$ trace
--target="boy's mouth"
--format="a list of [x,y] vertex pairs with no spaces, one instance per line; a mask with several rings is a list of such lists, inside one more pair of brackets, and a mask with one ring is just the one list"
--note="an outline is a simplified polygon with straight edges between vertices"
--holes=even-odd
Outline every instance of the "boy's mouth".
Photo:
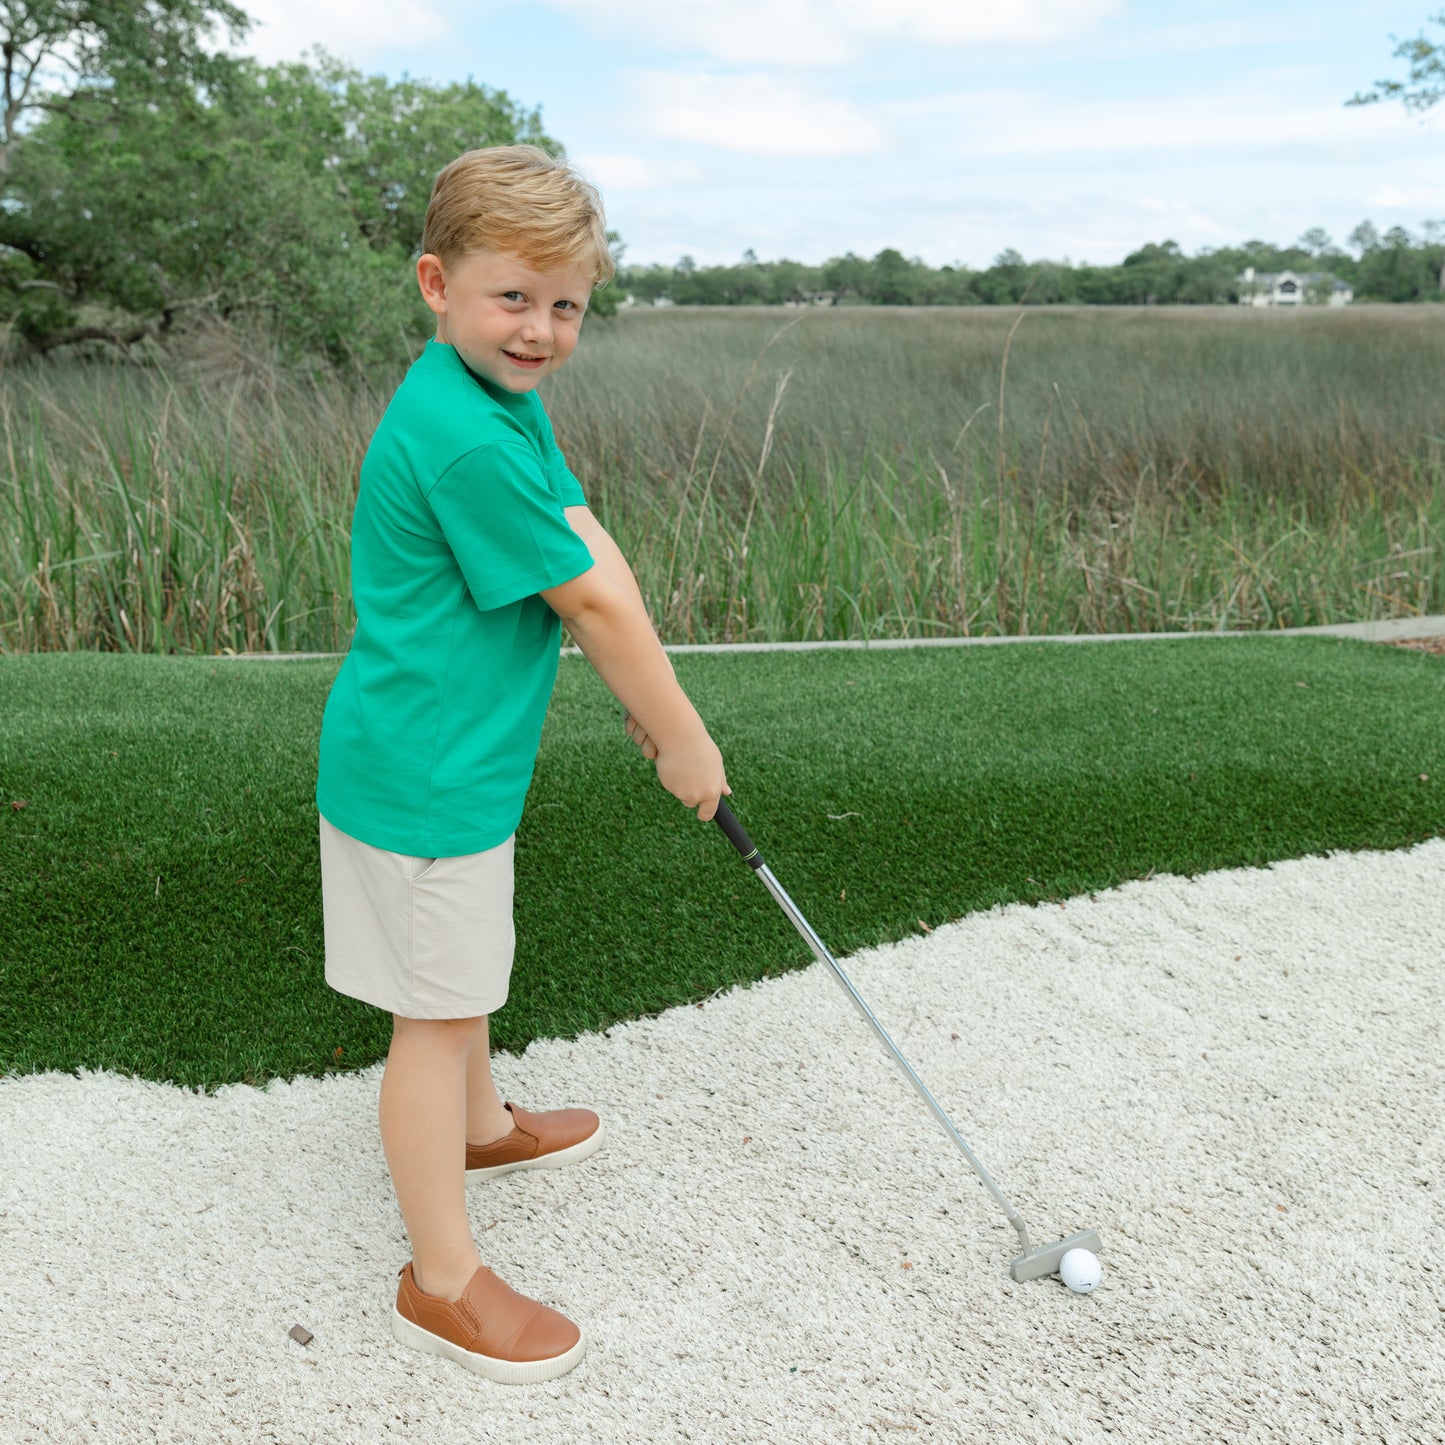
[[532,356],[524,355],[503,349],[503,354],[516,364],[529,369],[536,369],[546,362],[547,356]]

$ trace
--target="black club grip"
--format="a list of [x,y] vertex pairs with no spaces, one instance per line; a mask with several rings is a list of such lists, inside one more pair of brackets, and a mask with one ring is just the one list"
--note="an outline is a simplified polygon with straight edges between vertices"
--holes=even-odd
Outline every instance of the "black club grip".
[[755,870],[763,866],[763,859],[744,828],[733,813],[725,800],[720,799],[714,819],[745,863]]

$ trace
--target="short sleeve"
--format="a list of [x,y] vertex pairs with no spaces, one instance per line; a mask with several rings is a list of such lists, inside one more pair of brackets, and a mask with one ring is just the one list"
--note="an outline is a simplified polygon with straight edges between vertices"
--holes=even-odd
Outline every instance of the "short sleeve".
[[536,399],[539,428],[546,465],[555,488],[561,497],[564,506],[586,505],[586,497],[580,482],[570,469],[557,443],[548,417],[534,391],[531,395]]
[[451,463],[427,495],[431,508],[463,573],[477,608],[484,611],[507,605],[583,574],[594,564],[589,550],[569,525],[562,509],[566,504],[548,482],[530,445],[495,442],[474,449]]

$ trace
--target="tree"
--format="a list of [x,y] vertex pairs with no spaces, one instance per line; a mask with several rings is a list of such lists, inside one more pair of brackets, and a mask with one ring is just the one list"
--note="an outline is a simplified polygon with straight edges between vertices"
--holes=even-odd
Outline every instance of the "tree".
[[909,305],[915,302],[915,265],[894,248],[886,248],[873,257],[869,287],[869,299],[877,304],[892,305]]
[[[206,48],[217,30],[239,39],[251,24],[246,14],[224,0],[143,0],[132,4],[92,3],[88,0],[7,0],[0,8],[0,103],[0,321],[16,325],[25,335],[54,334],[74,321],[74,300],[47,270],[44,240],[34,232],[11,185],[18,151],[39,123],[75,122],[83,114],[92,125],[117,105],[116,84],[122,82],[147,105],[223,83],[234,62]],[[96,205],[110,198],[100,193]]]
[[[1391,35],[1396,44],[1393,57],[1410,61],[1410,72],[1405,82],[1389,79],[1377,81],[1373,90],[1358,94],[1345,103],[1349,105],[1365,105],[1399,97],[1409,112],[1422,112],[1445,98],[1445,43],[1435,44],[1428,40],[1423,32],[1415,38],[1402,41]],[[1445,9],[1427,20],[1445,27]]]
[[1371,221],[1367,219],[1359,223],[1347,238],[1347,243],[1361,252],[1362,257],[1377,248],[1381,244],[1378,231]]
[[1412,302],[1435,299],[1438,294],[1435,256],[1427,248],[1416,246],[1414,239],[1405,228],[1397,226],[1387,231],[1379,243],[1368,252],[1362,261],[1357,282],[1358,291],[1367,299],[1394,302]]
[[73,114],[78,95],[104,96],[113,81],[126,81],[154,92],[173,86],[208,86],[223,78],[232,62],[205,49],[217,27],[239,40],[250,27],[250,17],[226,0],[143,0],[125,5],[93,0],[8,0],[0,6],[0,54],[3,58],[4,113],[0,125],[0,181],[6,177],[16,141],[37,114]]
[[28,249],[14,244],[25,225],[12,225],[18,204],[9,186],[18,147],[38,122],[87,114],[90,118],[115,102],[114,84],[120,79],[150,100],[181,90],[188,92],[222,83],[234,62],[207,49],[218,31],[239,40],[251,25],[246,13],[224,0],[143,0],[125,5],[92,0],[7,0],[0,7],[0,209],[8,234],[0,234],[0,322],[19,323],[24,331],[54,332],[72,319],[73,306],[35,251],[36,237]]
[[644,302],[653,302],[661,298],[670,298],[673,268],[659,264],[655,264],[644,267],[633,265],[620,272],[615,285],[625,294],[629,294]]
[[1167,304],[1176,300],[1182,283],[1185,260],[1177,243],[1171,239],[1161,243],[1149,243],[1125,257],[1123,264],[1124,274],[1121,280],[1125,299],[1130,302],[1146,304]]
[[994,305],[1013,304],[1020,301],[1028,284],[1026,259],[1016,249],[1009,247],[995,256],[990,267],[976,278],[975,285],[981,303]]
[[[333,349],[341,343],[336,313],[343,296],[351,299],[372,253],[325,158],[334,154],[340,126],[325,93],[301,64],[267,70],[247,61],[209,101],[186,89],[156,100],[135,92],[130,76],[113,82],[102,94],[77,94],[72,105],[47,115],[25,138],[12,157],[5,214],[0,214],[0,242],[28,258],[55,298],[65,300],[65,318],[18,306],[10,318],[32,352],[91,338],[127,343],[169,331],[186,311],[205,307],[226,318],[256,314],[274,319],[285,338],[304,347]],[[390,312],[383,286],[376,299],[381,312]]]
[[821,289],[819,269],[785,258],[771,264],[769,268],[767,300],[773,304],[797,303],[803,301],[813,292]]
[[436,88],[407,78],[393,84],[320,55],[316,68],[299,62],[269,67],[238,60],[207,90],[179,84],[158,95],[128,71],[43,116],[15,148],[0,225],[0,308],[31,352],[93,337],[123,344],[167,332],[190,311],[203,308],[227,319],[263,316],[292,351],[370,362],[400,356],[426,321],[410,275],[431,183],[439,167],[469,145],[529,140],[555,152],[561,148],[541,131],[539,114],[518,107],[504,94],[470,83]]
[[1235,277],[1239,269],[1228,253],[1201,253],[1194,261],[1185,263],[1180,269],[1179,284],[1175,300],[1181,303],[1207,305],[1237,300]]
[[330,161],[363,234],[372,245],[400,244],[409,250],[419,244],[432,183],[440,169],[465,150],[519,142],[537,145],[555,155],[563,148],[543,131],[540,110],[520,108],[507,94],[470,81],[439,86],[405,76],[394,82],[380,75],[366,76],[317,48],[313,72],[330,99],[333,116],[331,131],[333,156],[315,159]]
[[594,291],[588,305],[587,313],[588,317],[614,317],[617,313],[619,305],[626,292],[621,280],[626,246],[618,232],[608,229],[606,236],[614,267],[614,273],[612,279]]
[[831,258],[822,267],[822,277],[825,289],[833,291],[838,299],[864,300],[871,281],[871,268],[869,262],[850,251],[843,256]]

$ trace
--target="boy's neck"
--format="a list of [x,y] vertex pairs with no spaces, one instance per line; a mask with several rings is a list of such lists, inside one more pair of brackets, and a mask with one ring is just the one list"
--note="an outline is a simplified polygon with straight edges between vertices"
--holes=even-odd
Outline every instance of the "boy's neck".
[[516,393],[495,384],[469,367],[459,351],[448,342],[437,335],[428,346],[434,344],[447,350],[467,374],[485,390],[487,394],[509,410],[527,412],[530,408],[529,398],[532,392]]

